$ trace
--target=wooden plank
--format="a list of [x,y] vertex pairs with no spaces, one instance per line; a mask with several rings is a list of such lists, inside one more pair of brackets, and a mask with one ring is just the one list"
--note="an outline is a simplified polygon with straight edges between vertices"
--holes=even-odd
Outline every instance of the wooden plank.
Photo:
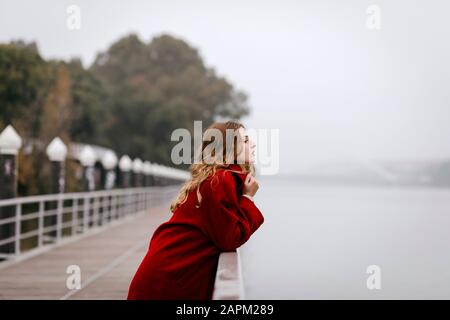
[[[151,236],[156,228],[160,224],[170,218],[171,214],[168,205],[151,209],[150,211],[126,222],[109,228],[99,233],[87,236],[75,242],[60,246],[24,261],[12,265],[0,270],[0,299],[122,299],[126,298],[130,282],[138,266],[146,252]],[[82,289],[73,291],[67,290],[66,283],[68,275],[66,271],[69,265],[78,265],[81,270]]]

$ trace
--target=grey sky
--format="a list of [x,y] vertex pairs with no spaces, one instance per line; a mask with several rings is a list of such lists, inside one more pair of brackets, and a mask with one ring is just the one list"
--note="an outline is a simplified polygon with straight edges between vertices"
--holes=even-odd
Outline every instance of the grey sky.
[[[215,67],[218,72],[249,93],[254,114],[244,122],[251,128],[280,128],[280,156],[281,172],[295,172],[315,163],[351,159],[425,159],[450,157],[450,42],[449,2],[444,0],[422,1],[369,1],[357,0],[335,1],[330,0],[300,1],[147,1],[124,1],[0,0],[0,42],[16,39],[36,40],[44,57],[67,58],[80,55],[86,65],[90,64],[99,50],[104,50],[121,36],[135,31],[145,42],[159,34],[166,32],[183,39],[199,49],[207,64]],[[69,31],[66,27],[66,8],[72,4],[80,5],[82,12],[82,28],[78,31]],[[366,9],[371,3],[381,7],[381,31],[369,30],[366,26]]]

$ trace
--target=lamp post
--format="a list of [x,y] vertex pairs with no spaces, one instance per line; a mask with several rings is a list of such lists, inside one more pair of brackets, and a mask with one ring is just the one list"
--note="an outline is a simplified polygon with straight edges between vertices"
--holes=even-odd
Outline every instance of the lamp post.
[[[64,193],[65,185],[65,161],[67,153],[67,148],[63,141],[59,137],[55,137],[46,148],[46,153],[49,158],[51,162],[51,171],[50,194],[59,194]],[[50,225],[55,227],[55,230],[49,232],[49,236],[53,238],[60,238],[61,229],[59,227],[62,222],[61,212],[62,208],[62,204],[59,200],[57,203],[49,203],[49,209],[58,209],[56,213],[48,217]]]
[[119,167],[121,174],[121,187],[126,188],[130,187],[130,171],[132,166],[132,162],[129,156],[128,155],[124,155],[120,158],[119,163]]
[[83,185],[84,185],[83,189],[86,191],[91,191],[95,190],[94,163],[95,165],[96,157],[94,150],[89,146],[85,146],[81,152],[79,156],[79,160],[82,165],[84,169],[83,180]]
[[158,186],[162,185],[160,175],[159,177],[160,171],[160,165],[155,163],[153,164],[152,165],[152,170],[154,185],[158,185]]
[[115,153],[111,151],[106,151],[101,160],[103,166],[106,171],[105,177],[105,181],[103,182],[104,188],[108,190],[114,188],[115,184],[116,176],[115,170],[114,170],[118,162],[117,157]]
[[0,163],[1,167],[0,174],[0,199],[9,198],[17,197],[17,154],[22,144],[22,139],[11,125],[9,125],[0,133]]
[[133,186],[136,187],[140,187],[142,184],[142,180],[141,182],[142,175],[143,163],[141,159],[137,158],[135,159],[134,160],[132,165],[133,177]]
[[[17,162],[17,154],[22,144],[22,139],[11,125],[8,125],[0,134],[0,199],[13,198],[17,196],[17,177],[18,173]],[[15,235],[15,227],[13,223],[0,225],[0,240],[6,239]],[[0,208],[0,219],[5,219],[14,216],[15,212],[15,208],[11,207]],[[10,243],[1,246],[1,252],[7,254],[14,253],[15,248],[14,243]]]
[[150,186],[154,186],[156,185],[155,172],[155,164],[154,164],[150,162],[148,169],[149,173]]
[[46,153],[50,160],[52,164],[51,190],[51,194],[60,193],[64,193],[65,185],[65,161],[67,154],[67,148],[63,141],[59,137],[55,137],[47,147]]
[[151,163],[148,161],[144,161],[143,165],[144,181],[143,185],[146,187],[150,186],[151,184],[151,180],[150,182],[151,176]]

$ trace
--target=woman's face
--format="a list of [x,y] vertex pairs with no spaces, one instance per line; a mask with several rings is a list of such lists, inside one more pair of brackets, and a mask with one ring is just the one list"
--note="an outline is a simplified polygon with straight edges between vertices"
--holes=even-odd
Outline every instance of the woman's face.
[[256,144],[249,138],[248,134],[245,129],[241,127],[241,128],[238,129],[240,138],[241,148],[240,147],[241,152],[238,155],[238,163],[244,163],[248,164],[250,163],[254,163],[255,159]]

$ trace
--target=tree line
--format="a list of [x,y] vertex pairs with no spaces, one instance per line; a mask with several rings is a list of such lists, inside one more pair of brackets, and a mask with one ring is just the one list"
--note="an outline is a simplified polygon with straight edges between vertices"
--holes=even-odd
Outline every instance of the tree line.
[[[247,94],[233,86],[227,79],[218,75],[214,68],[206,66],[197,49],[182,40],[166,34],[157,36],[147,43],[133,33],[114,42],[107,50],[99,53],[91,66],[85,68],[79,58],[68,61],[44,59],[40,54],[36,44],[16,41],[0,45],[0,131],[8,124],[13,125],[22,137],[27,148],[19,153],[19,191],[22,195],[44,193],[50,172],[46,164],[45,146],[57,135],[67,144],[72,141],[99,145],[113,149],[119,154],[127,154],[170,166],[170,151],[174,143],[169,142],[171,133],[175,128],[186,128],[193,132],[193,120],[202,120],[204,129],[218,117],[224,117],[238,119],[250,113]],[[68,174],[66,183],[69,191],[74,188],[76,176]],[[68,173],[75,164],[68,163]]]

